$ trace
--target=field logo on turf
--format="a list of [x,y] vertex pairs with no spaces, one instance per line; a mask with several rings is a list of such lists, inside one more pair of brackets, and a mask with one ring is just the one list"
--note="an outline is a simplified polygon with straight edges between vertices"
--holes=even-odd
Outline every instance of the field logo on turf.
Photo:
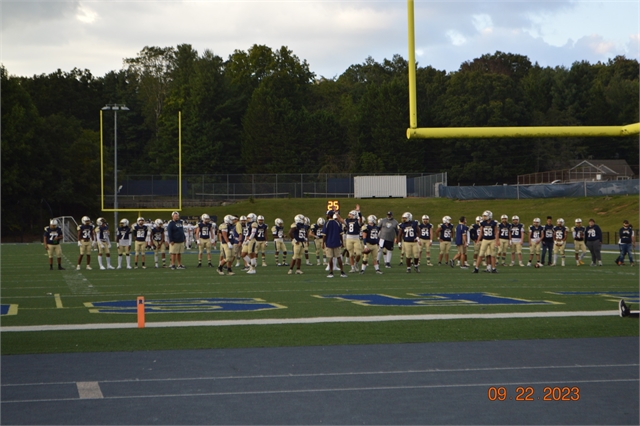
[[18,305],[16,304],[1,304],[0,307],[0,316],[15,315],[17,315],[18,309]]
[[624,299],[626,302],[635,303],[640,303],[640,293],[636,291],[571,291],[566,292],[549,292],[549,293],[558,295],[569,296],[594,296],[607,298],[609,300],[617,303],[620,299]]
[[442,306],[496,305],[543,305],[562,304],[558,302],[540,300],[542,301],[533,301],[517,298],[503,297],[495,294],[481,292],[483,293],[440,293],[408,294],[416,298],[403,298],[379,294],[363,294],[355,295],[351,294],[343,295],[320,295],[315,297],[324,298],[331,298],[348,301],[358,305],[369,306],[401,307]]
[[[286,306],[272,303],[268,303],[261,299],[253,298],[191,298],[183,299],[145,300],[145,313],[191,313],[214,312],[253,312],[265,310],[278,309],[286,308]],[[137,314],[137,303],[135,299],[129,300],[98,302],[91,302],[85,303],[91,313]]]

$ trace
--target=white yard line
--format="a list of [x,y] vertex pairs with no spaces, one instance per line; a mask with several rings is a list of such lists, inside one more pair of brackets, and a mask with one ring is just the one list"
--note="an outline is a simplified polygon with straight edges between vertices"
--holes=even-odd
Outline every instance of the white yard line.
[[[198,321],[152,322],[146,322],[146,328],[196,327],[209,326],[270,325],[305,324],[334,323],[374,322],[409,321],[449,320],[464,319],[507,319],[532,318],[588,317],[619,316],[618,310],[609,310],[607,311],[573,311],[506,313],[472,314],[439,314],[372,316],[295,318],[271,319],[218,320]],[[62,331],[112,329],[132,329],[138,327],[137,322],[132,321],[131,323],[91,324],[74,324],[0,327],[0,332]]]

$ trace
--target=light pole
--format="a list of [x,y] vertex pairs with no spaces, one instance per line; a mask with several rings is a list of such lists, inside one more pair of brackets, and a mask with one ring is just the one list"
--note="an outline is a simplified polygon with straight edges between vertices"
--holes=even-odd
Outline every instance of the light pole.
[[117,197],[119,190],[117,176],[117,114],[118,110],[125,111],[130,109],[123,104],[108,104],[101,108],[104,110],[114,110],[114,222],[113,226],[115,230],[118,225],[118,202]]

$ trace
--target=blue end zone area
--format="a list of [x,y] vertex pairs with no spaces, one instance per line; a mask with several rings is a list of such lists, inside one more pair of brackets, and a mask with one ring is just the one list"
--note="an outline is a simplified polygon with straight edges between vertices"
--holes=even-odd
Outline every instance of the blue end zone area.
[[17,304],[1,304],[0,307],[0,316],[12,315],[16,315],[17,314],[18,306]]
[[357,304],[368,306],[443,306],[470,305],[548,305],[557,304],[557,302],[545,301],[532,301],[514,298],[504,297],[489,293],[426,293],[414,295],[418,298],[401,298],[379,294],[343,295],[322,295],[317,297],[324,298],[332,298],[351,301]]
[[[145,300],[145,313],[183,313],[206,312],[238,312],[257,311],[273,309],[281,309],[286,307],[272,303],[265,303],[262,299],[244,298],[195,298],[191,299],[183,299]],[[90,308],[91,313],[137,314],[137,300],[120,300],[122,301],[90,302],[84,305]]]
[[569,291],[567,292],[549,292],[553,294],[569,296],[592,296],[605,297],[617,299],[623,299],[627,302],[636,303],[640,303],[640,292],[618,291]]

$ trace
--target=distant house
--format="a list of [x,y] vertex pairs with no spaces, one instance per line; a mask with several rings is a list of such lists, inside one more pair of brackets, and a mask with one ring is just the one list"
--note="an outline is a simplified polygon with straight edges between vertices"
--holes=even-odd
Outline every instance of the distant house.
[[633,179],[635,176],[633,170],[625,160],[591,160],[578,160],[573,162],[573,166],[569,169],[542,172],[523,175],[518,175],[518,184],[522,185],[533,184],[542,184],[589,181],[608,181]]

